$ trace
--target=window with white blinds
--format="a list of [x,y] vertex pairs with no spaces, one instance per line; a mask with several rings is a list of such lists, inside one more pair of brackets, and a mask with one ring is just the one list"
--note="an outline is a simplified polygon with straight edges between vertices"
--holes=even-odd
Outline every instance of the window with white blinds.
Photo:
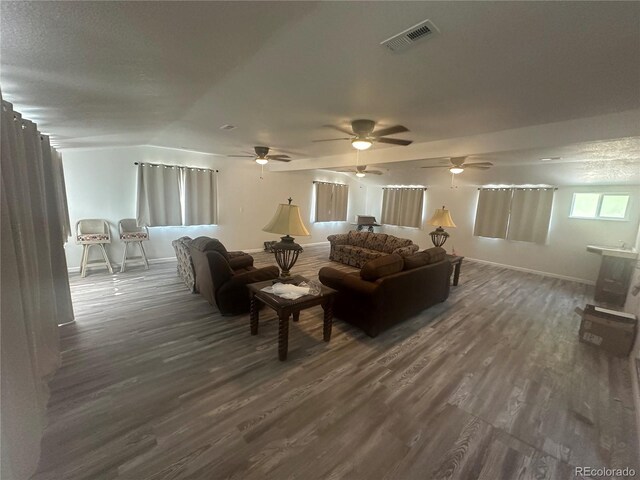
[[416,188],[412,187],[385,187],[383,190],[383,196],[381,218],[381,224],[418,228],[421,227],[423,211],[424,197],[424,188],[420,187]]
[[315,182],[316,196],[315,222],[347,221],[348,198],[349,185],[323,182]]

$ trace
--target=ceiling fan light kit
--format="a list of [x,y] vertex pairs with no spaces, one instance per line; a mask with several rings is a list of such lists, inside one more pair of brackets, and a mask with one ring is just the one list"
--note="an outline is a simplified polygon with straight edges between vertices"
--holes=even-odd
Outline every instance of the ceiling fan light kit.
[[464,168],[455,166],[449,169],[450,172],[455,175],[464,172]]
[[351,141],[352,146],[356,149],[361,151],[369,149],[372,145],[371,141],[367,139],[356,138]]
[[367,175],[363,172],[359,171],[356,174],[356,176],[361,178],[366,176]]
[[266,158],[261,158],[259,157],[255,159],[255,160],[257,164],[264,165],[268,163],[268,159]]

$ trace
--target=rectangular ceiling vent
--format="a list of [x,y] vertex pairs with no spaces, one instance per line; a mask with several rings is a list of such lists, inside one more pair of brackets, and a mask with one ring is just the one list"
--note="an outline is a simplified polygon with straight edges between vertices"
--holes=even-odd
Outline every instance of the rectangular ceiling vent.
[[397,34],[381,42],[381,45],[387,47],[390,51],[395,52],[403,50],[420,40],[433,36],[433,34],[438,33],[437,27],[429,20],[426,20]]

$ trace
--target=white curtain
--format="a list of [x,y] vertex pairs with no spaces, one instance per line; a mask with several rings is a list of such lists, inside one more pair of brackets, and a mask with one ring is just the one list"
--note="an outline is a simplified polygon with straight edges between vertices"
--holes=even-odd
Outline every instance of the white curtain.
[[544,188],[524,189],[514,189],[511,204],[511,210],[507,238],[510,240],[533,242],[542,244],[546,243],[548,233],[554,194],[554,188]]
[[512,194],[512,189],[506,188],[502,189],[480,189],[474,229],[474,235],[493,238],[506,238]]
[[64,210],[59,207],[67,202],[57,197],[60,193],[59,182],[63,175],[57,152],[51,150],[48,137],[41,135],[34,124],[13,111],[12,105],[3,101],[1,122],[1,229],[0,244],[2,295],[0,318],[1,335],[1,424],[2,428],[1,449],[1,478],[28,478],[37,465],[41,436],[45,423],[45,409],[48,396],[47,379],[59,366],[59,347],[58,324],[74,321],[63,246],[65,225],[69,221]]
[[184,173],[184,225],[208,225],[217,224],[217,175],[214,170],[189,168],[187,167],[182,169]]
[[316,182],[316,211],[315,222],[343,221],[347,221],[348,199],[348,185],[322,182]]
[[383,188],[383,199],[381,217],[381,224],[420,228],[422,223],[422,219],[424,198],[424,188]]
[[181,170],[176,167],[139,163],[138,168],[137,220],[138,225],[155,226],[177,226],[182,224],[181,205]]

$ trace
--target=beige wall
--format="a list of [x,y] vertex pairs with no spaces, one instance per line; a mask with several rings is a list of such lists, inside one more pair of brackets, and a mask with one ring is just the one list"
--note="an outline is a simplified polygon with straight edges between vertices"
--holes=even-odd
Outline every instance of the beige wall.
[[[461,186],[453,189],[448,186],[430,186],[426,193],[426,206],[423,229],[384,227],[380,231],[411,239],[423,249],[432,246],[428,233],[435,228],[425,224],[435,209],[445,205],[450,211],[457,228],[446,229],[451,235],[444,247],[450,252],[454,247],[458,254],[471,258],[549,274],[590,283],[595,283],[600,265],[600,256],[586,251],[587,244],[616,245],[623,241],[630,245],[635,244],[640,218],[640,197],[637,187],[601,186],[560,187],[555,193],[548,241],[546,245],[485,238],[472,236],[478,195],[477,187]],[[632,193],[628,221],[614,221],[570,219],[569,214],[573,193],[586,191],[627,192]],[[380,219],[382,189],[378,186],[369,186],[367,190],[366,211]]]
[[[249,159],[230,158],[148,147],[128,147],[90,150],[67,150],[62,152],[72,228],[80,218],[104,218],[112,224],[112,237],[116,236],[118,219],[135,217],[136,201],[136,161],[195,166],[219,169],[219,224],[215,226],[181,227],[158,227],[150,229],[151,240],[144,245],[151,259],[174,257],[171,240],[184,235],[195,237],[205,235],[218,238],[230,249],[252,249],[261,248],[265,240],[278,240],[278,235],[265,233],[261,230],[274,214],[278,203],[285,203],[290,195],[301,208],[303,218],[311,233],[311,237],[300,237],[296,240],[302,244],[326,241],[327,235],[346,231],[350,228],[347,222],[311,223],[314,180],[333,181],[350,184],[348,220],[363,210],[367,187],[342,174],[318,171],[270,173],[266,171],[261,181],[259,166]],[[66,246],[67,261],[70,268],[78,268],[82,249],[71,240]],[[110,260],[115,263],[121,262],[122,245],[116,238],[109,247]]]

